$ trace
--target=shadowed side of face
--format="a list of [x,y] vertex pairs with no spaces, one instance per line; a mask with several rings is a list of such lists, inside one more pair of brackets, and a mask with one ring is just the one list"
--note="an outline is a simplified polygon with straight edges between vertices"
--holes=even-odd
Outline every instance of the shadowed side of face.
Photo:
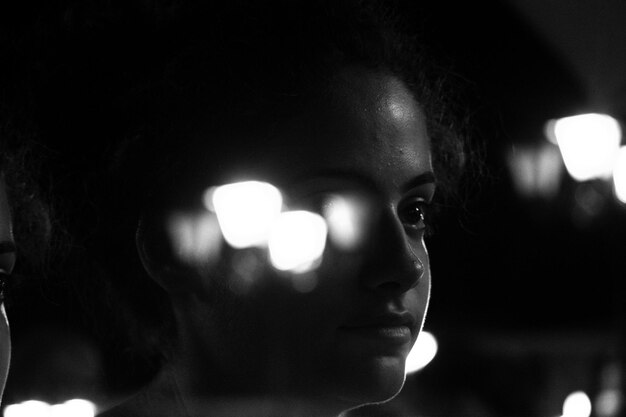
[[[2,287],[12,272],[15,261],[15,246],[13,238],[11,214],[4,177],[0,178],[0,277]],[[0,315],[0,399],[5,386],[9,368],[10,360],[11,346],[9,326],[4,306],[4,294],[2,294],[2,301]]]
[[[293,284],[304,275],[279,272],[264,264],[246,291],[236,291],[229,283],[230,274],[242,261],[242,251],[226,247],[214,268],[202,272],[203,285],[194,288],[193,298],[208,301],[188,304],[190,297],[180,296],[173,301],[179,325],[194,329],[195,335],[182,343],[201,343],[206,356],[233,385],[245,386],[246,390],[260,393],[287,394],[324,403],[339,410],[392,398],[403,386],[405,360],[420,331],[426,313],[430,289],[429,259],[424,242],[425,211],[435,192],[430,146],[425,117],[415,99],[402,81],[390,74],[351,67],[340,72],[327,89],[304,113],[277,129],[275,138],[264,147],[258,145],[252,158],[234,163],[229,155],[207,155],[206,166],[220,166],[219,176],[204,185],[208,187],[230,181],[253,180],[265,181],[279,187],[291,208],[323,213],[329,200],[338,196],[354,203],[358,215],[353,225],[358,242],[348,245],[329,237],[320,265],[305,277],[313,282],[304,292]],[[258,208],[258,201],[241,202],[252,212]]]

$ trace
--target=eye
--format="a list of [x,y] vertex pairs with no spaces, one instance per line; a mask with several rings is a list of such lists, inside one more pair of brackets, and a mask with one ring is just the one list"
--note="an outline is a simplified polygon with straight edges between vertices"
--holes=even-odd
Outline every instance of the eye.
[[417,231],[423,231],[427,228],[426,219],[426,213],[425,213],[427,204],[424,200],[418,199],[412,199],[400,205],[398,212],[399,218],[405,227]]

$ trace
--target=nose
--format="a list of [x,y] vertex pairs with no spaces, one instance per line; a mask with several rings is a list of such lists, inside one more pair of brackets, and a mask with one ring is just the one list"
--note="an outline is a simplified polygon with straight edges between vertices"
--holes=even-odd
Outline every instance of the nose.
[[404,293],[416,286],[426,272],[427,253],[422,239],[409,237],[395,211],[391,206],[381,211],[371,226],[369,239],[363,254],[365,260],[361,277],[362,285],[371,290],[389,293]]

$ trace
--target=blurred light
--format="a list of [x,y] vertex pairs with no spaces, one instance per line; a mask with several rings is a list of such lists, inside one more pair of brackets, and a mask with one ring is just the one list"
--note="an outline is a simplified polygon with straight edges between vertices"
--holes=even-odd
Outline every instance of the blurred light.
[[306,271],[303,273],[301,273],[291,281],[295,290],[301,293],[306,293],[310,292],[315,289],[318,283],[318,279],[316,274],[312,271]]
[[205,208],[211,212],[215,213],[217,211],[216,210],[213,203],[214,194],[217,188],[220,188],[218,187],[214,186],[206,189],[204,193],[202,198],[203,202]]
[[590,400],[586,393],[581,391],[577,391],[570,394],[565,400],[563,406],[563,413],[562,417],[590,417],[592,409],[592,405]]
[[622,203],[626,204],[626,146],[622,146],[619,150],[617,155],[613,173],[614,190],[616,198]]
[[602,417],[608,417],[617,416],[618,413],[621,407],[622,399],[621,392],[617,389],[608,389],[604,390],[597,395],[595,402],[595,407],[597,416]]
[[75,414],[70,412],[68,414],[66,409],[65,404],[56,404],[50,406],[48,416],[53,417],[71,417],[75,416]]
[[16,404],[12,404],[5,407],[3,417],[94,417],[96,413],[96,407],[92,402],[81,399],[73,399],[61,404],[51,405],[42,401],[31,400]]
[[578,221],[583,222],[601,213],[607,201],[606,195],[599,191],[593,183],[583,183],[577,185],[574,195],[576,213],[578,216]]
[[205,193],[204,201],[207,208],[216,212],[220,227],[225,240],[232,246],[238,249],[255,246],[264,246],[267,242],[268,236],[273,223],[280,213],[282,206],[282,197],[280,191],[270,184],[256,181],[248,181],[225,185],[210,189]]
[[216,215],[208,212],[198,213],[200,214],[176,212],[172,214],[168,220],[167,228],[174,252],[178,258],[184,262],[192,264],[203,264],[218,259],[220,253],[222,241],[222,236]]
[[3,413],[4,417],[48,417],[50,405],[42,401],[33,400],[29,400],[23,402],[19,404],[8,405],[5,409]]
[[594,405],[594,414],[598,417],[615,417],[619,416],[623,406],[622,379],[622,364],[620,360],[616,358],[611,358],[604,363],[601,369],[600,373],[598,393],[595,398]]
[[267,258],[265,254],[253,249],[235,251],[232,255],[231,262],[231,272],[229,275],[229,288],[234,292],[238,294],[245,294],[251,289],[253,285],[261,275],[265,266]]
[[423,368],[431,362],[436,355],[438,348],[438,344],[434,336],[429,332],[425,331],[421,331],[417,339],[406,360],[405,373],[408,374],[415,372]]
[[327,232],[326,222],[320,215],[306,211],[292,211],[280,214],[272,229],[268,243],[271,262],[276,269],[301,273],[312,269],[321,258],[325,247]]
[[514,185],[518,193],[526,197],[539,197],[550,198],[557,194],[560,182],[563,165],[561,157],[557,147],[550,144],[545,143],[535,147],[522,147],[514,148],[509,154],[507,160]]
[[544,127],[544,133],[549,142],[553,144],[558,146],[558,143],[555,134],[555,126],[557,119],[553,119],[547,121]]
[[58,404],[51,406],[51,410],[50,417],[94,417],[96,412],[96,408],[94,404],[89,401],[81,399],[71,399],[62,404]]
[[548,122],[546,129],[548,137],[554,136],[559,146],[566,167],[571,176],[578,181],[585,181],[596,178],[609,178],[612,172],[615,155],[621,140],[621,131],[619,123],[611,116],[600,114],[591,113],[563,118]]
[[347,250],[356,248],[362,239],[362,228],[359,221],[363,216],[362,207],[357,199],[339,195],[332,195],[325,203],[323,209],[323,214],[328,224],[328,231],[330,239],[341,249]]

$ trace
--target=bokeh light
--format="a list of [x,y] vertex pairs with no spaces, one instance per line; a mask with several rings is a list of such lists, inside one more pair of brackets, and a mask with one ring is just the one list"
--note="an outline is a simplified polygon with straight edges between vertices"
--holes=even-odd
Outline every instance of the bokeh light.
[[357,248],[363,239],[362,232],[363,228],[360,223],[363,216],[363,204],[355,197],[351,197],[340,195],[333,195],[328,198],[323,207],[323,215],[327,222],[329,237],[334,244],[341,249],[348,250]]
[[595,402],[595,409],[597,417],[608,417],[617,416],[622,404],[622,397],[621,392],[617,389],[609,389],[601,392],[597,395]]
[[94,404],[89,401],[82,399],[73,399],[67,401],[64,403],[51,406],[51,412],[50,417],[91,417],[95,416],[96,408]]
[[438,344],[433,334],[427,331],[421,331],[416,341],[407,358],[405,366],[405,373],[408,374],[415,372],[423,368],[431,362],[437,354],[438,348]]
[[222,236],[216,214],[205,211],[201,213],[192,213],[176,212],[171,214],[168,220],[167,229],[173,250],[176,256],[182,261],[189,264],[205,264],[217,260],[219,256],[222,244]]
[[550,198],[555,196],[558,192],[563,169],[563,163],[558,148],[554,145],[548,143],[544,143],[534,147],[517,147],[512,149],[507,156],[507,161],[513,183],[519,194],[527,198],[537,197]]
[[591,415],[592,407],[591,401],[587,394],[581,391],[577,391],[568,395],[563,404],[563,413],[562,417],[588,417]]
[[247,181],[220,186],[210,189],[205,193],[204,200],[206,208],[215,211],[224,239],[232,246],[239,249],[256,246],[264,246],[267,242],[271,227],[281,211],[282,205],[282,195],[277,188],[268,183],[256,181]]
[[626,146],[622,146],[619,150],[617,154],[615,165],[613,171],[613,182],[615,195],[618,200],[626,205]]
[[608,115],[592,113],[562,118],[548,123],[546,130],[549,137],[553,136],[558,144],[566,167],[571,176],[578,181],[585,181],[597,178],[610,178],[613,168],[615,156],[621,140],[621,129],[618,121]]
[[25,401],[21,403],[8,405],[5,409],[3,415],[5,417],[94,417],[97,410],[95,405],[90,401],[82,399],[72,399],[60,404],[51,405],[43,401],[31,400]]
[[271,263],[278,270],[302,273],[311,270],[320,260],[325,248],[327,233],[326,221],[318,214],[306,211],[289,211],[281,214],[273,225],[268,243]]
[[4,417],[48,417],[50,405],[42,401],[34,400],[29,400],[18,404],[14,404],[8,405],[5,409],[3,413]]

